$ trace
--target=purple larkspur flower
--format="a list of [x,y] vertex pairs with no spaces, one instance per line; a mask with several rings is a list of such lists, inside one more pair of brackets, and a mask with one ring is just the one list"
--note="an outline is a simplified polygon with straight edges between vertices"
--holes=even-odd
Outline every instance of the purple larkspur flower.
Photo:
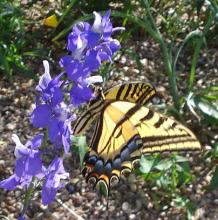
[[63,103],[60,103],[62,104],[55,107],[57,108],[53,109],[54,111],[55,116],[50,119],[48,126],[48,130],[49,140],[53,143],[56,148],[59,148],[63,143],[65,153],[68,153],[69,151],[71,141],[70,136],[72,132],[71,129],[71,122],[76,118],[74,114],[72,114],[72,105],[67,106]]
[[43,134],[39,134],[35,136],[32,140],[29,141],[24,145],[21,143],[18,136],[14,134],[13,136],[12,134],[12,139],[15,143],[16,144],[15,151],[15,155],[16,159],[15,168],[14,174],[8,178],[0,182],[0,187],[10,190],[11,190],[15,189],[18,185],[22,186],[27,185],[31,182],[33,176],[40,178],[42,177],[42,162],[40,156],[41,156],[41,152],[39,150],[39,146],[40,148],[43,138]]
[[35,107],[32,112],[30,118],[32,123],[34,127],[41,128],[48,128],[48,133],[49,139],[54,145],[55,149],[60,149],[63,144],[65,153],[69,152],[70,143],[71,125],[71,121],[75,119],[75,115],[72,112],[72,105],[66,105],[63,101],[63,93],[60,87],[64,83],[60,79],[64,73],[59,74],[56,78],[52,79],[49,72],[49,65],[47,61],[44,61],[45,72],[41,78],[40,78],[38,86],[36,88],[40,93],[40,95],[36,101]]
[[[66,72],[72,71],[72,68],[76,66],[72,60],[78,60],[76,61],[83,62],[90,59],[95,62],[95,66],[94,70],[98,69],[101,63],[100,56],[98,55],[98,51],[97,47],[102,44],[104,45],[107,44],[109,49],[111,50],[110,54],[107,53],[109,56],[107,60],[111,60],[112,54],[119,49],[119,42],[111,38],[111,33],[115,30],[122,29],[118,28],[113,29],[112,25],[110,21],[110,11],[107,11],[103,18],[98,12],[93,12],[95,17],[94,22],[92,26],[86,22],[80,22],[73,27],[72,32],[68,36],[68,44],[67,48],[71,53],[72,59],[69,59],[65,58],[60,62],[61,66],[65,68]],[[90,67],[89,71],[93,71],[93,67]],[[99,47],[99,51],[103,49]],[[89,66],[86,63],[85,67]],[[90,58],[85,58],[88,56]],[[93,57],[91,58],[90,55]]]
[[61,89],[62,81],[60,80],[64,73],[61,73],[58,75],[53,79],[51,78],[49,69],[49,65],[48,61],[44,60],[43,62],[45,70],[44,74],[41,76],[38,85],[36,86],[36,90],[41,93],[39,97],[37,97],[37,100],[41,100],[45,102],[50,101],[50,103],[54,106],[58,104],[63,101],[63,93]]
[[71,122],[76,119],[74,114],[72,114],[72,110],[73,106],[72,105],[68,105],[68,106],[63,102],[55,106],[52,106],[48,104],[43,104],[36,106],[31,115],[31,119],[34,126],[40,128],[47,128],[48,132],[49,140],[54,144],[55,148],[59,149],[62,145],[63,143],[65,153],[68,153],[71,141],[70,139],[71,131]]
[[46,205],[53,201],[55,197],[58,190],[64,186],[64,185],[61,180],[69,178],[69,173],[66,172],[63,165],[63,159],[61,158],[56,157],[49,166],[47,170],[46,169],[45,180],[42,189],[42,202],[45,206]]

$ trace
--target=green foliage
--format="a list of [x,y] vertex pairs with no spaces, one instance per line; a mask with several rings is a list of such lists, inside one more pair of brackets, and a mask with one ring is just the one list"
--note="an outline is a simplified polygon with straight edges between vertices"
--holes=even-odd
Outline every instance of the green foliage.
[[177,197],[173,199],[173,203],[174,202],[176,207],[181,208],[185,208],[187,212],[187,218],[188,220],[192,220],[193,218],[193,213],[194,209],[192,203],[189,201],[190,200],[184,197],[176,196]]
[[[1,30],[0,35],[0,73],[6,76],[7,80],[12,80],[14,74],[21,73],[34,78],[35,76],[33,75],[32,68],[27,67],[27,61],[35,57],[46,58],[45,52],[46,53],[45,45],[42,44],[39,39],[33,39],[37,36],[32,31],[29,35],[27,26],[30,22],[25,16],[24,11],[21,6],[19,1],[10,1],[4,0],[0,2],[0,26]],[[38,43],[34,44],[34,41]]]
[[216,166],[214,171],[213,176],[211,180],[209,188],[211,189],[209,190],[213,190],[217,189],[218,185],[218,166]]
[[[187,212],[187,219],[191,219],[193,208],[191,202],[186,198],[180,195],[179,189],[187,184],[192,183],[193,177],[190,172],[190,168],[187,159],[184,157],[174,154],[171,155],[170,158],[165,159],[161,159],[160,154],[157,154],[153,156],[145,156],[141,158],[140,163],[140,167],[139,169],[143,178],[147,181],[151,182],[151,187],[158,187],[158,190],[154,190],[153,197],[157,199],[159,196],[159,192],[162,188],[164,191],[163,193],[167,199],[168,198],[175,207],[180,208],[185,208]],[[170,201],[164,203],[167,207],[170,202]],[[154,194],[156,194],[157,193],[156,197]],[[163,200],[163,194],[162,197]]]
[[83,164],[83,159],[87,150],[86,137],[84,136],[74,136],[72,141],[73,143],[71,149],[71,151],[79,154],[80,162],[81,167]]
[[[192,113],[200,120],[202,117],[203,119],[203,120],[206,124],[210,123],[211,124],[218,124],[218,109],[217,105],[218,101],[218,87],[214,86],[209,88],[200,90],[200,92],[190,93],[188,98],[187,100],[187,104]],[[213,89],[215,89],[215,93],[210,93],[210,92],[214,92]],[[195,112],[198,111],[199,113],[199,115]],[[196,111],[194,110],[195,108],[196,110]],[[204,92],[207,91],[206,93]]]
[[0,27],[1,31],[0,36],[0,71],[7,76],[8,79],[11,79],[13,73],[17,71],[17,70],[26,72],[27,70],[26,66],[24,65],[22,56],[21,51],[24,46],[25,46],[24,33],[24,25],[22,17],[22,13],[21,9],[12,4],[8,3],[8,1],[1,1],[0,6]]
[[144,157],[141,158],[140,163],[140,167],[139,169],[143,175],[144,178],[153,182],[159,187],[163,188],[168,191],[175,191],[177,187],[191,182],[192,178],[192,174],[191,176],[190,171],[189,165],[186,158],[175,154],[171,154],[170,158],[165,159],[161,159],[159,155]]
[[213,147],[212,151],[209,152],[206,156],[207,158],[211,158],[211,166],[212,168],[210,169],[213,169],[213,173],[211,181],[209,186],[209,190],[213,190],[217,189],[218,185],[218,167],[217,163],[218,157],[218,143],[217,141],[214,145],[213,143]]

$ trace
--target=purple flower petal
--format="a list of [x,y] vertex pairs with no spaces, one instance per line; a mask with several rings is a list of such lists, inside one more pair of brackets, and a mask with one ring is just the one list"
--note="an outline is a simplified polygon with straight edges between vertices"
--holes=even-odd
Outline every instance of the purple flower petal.
[[22,177],[24,172],[25,172],[25,169],[27,157],[25,156],[23,157],[22,157],[18,159],[17,160],[15,166],[15,171],[14,171],[17,177],[21,178]]
[[44,60],[43,62],[45,70],[45,73],[40,77],[39,84],[36,86],[36,90],[41,92],[46,89],[48,85],[51,80],[51,78],[49,70],[49,66],[48,61]]
[[44,184],[42,188],[42,201],[43,205],[47,205],[53,201],[56,195],[58,188],[51,188],[51,186],[46,186],[46,184]]
[[25,219],[24,215],[20,215],[18,218],[18,220],[25,220],[26,218]]
[[14,190],[19,183],[19,181],[17,177],[15,176],[17,175],[13,175],[8,178],[0,182],[0,187],[8,190]]
[[71,123],[70,121],[66,121],[63,126],[62,141],[64,148],[64,152],[67,153],[69,152],[71,141],[70,136],[71,132],[70,132],[71,130],[70,125],[71,127]]
[[57,105],[63,101],[63,94],[60,88],[56,87],[56,89],[55,87],[53,91],[52,106],[56,106]]
[[79,35],[74,32],[71,32],[68,36],[68,41],[67,50],[73,52],[77,49],[78,45],[77,47],[79,39],[80,38]]
[[28,143],[25,144],[26,148],[28,146],[30,146],[34,149],[36,149],[40,146],[41,146],[44,136],[44,135],[45,134],[41,133],[37,135],[31,140],[26,142]]
[[111,49],[112,53],[113,54],[120,49],[121,46],[118,40],[114,39],[111,39],[108,43],[109,48]]
[[62,57],[61,58],[59,62],[59,64],[62,68],[66,68],[66,66],[67,66],[71,63],[75,61],[73,60],[72,56],[66,55]]
[[36,175],[42,172],[42,161],[40,157],[41,153],[39,152],[31,152],[31,154],[26,162],[26,174],[29,175],[35,176]]
[[113,29],[112,25],[110,21],[110,13],[111,15],[110,11],[107,11],[105,15],[103,16],[102,21],[102,25],[104,29],[103,31],[103,33],[104,31],[103,36],[106,41],[109,37],[110,39],[110,37],[112,33],[112,29]]
[[31,115],[31,121],[34,127],[36,127],[41,128],[39,127],[45,128],[48,124],[50,120],[52,112],[51,113],[51,109],[49,105],[45,104],[40,104],[42,105],[36,106],[36,107],[33,111]]
[[47,170],[48,174],[47,173],[46,178],[42,188],[42,202],[45,206],[46,205],[53,201],[56,195],[58,189],[59,189],[64,186],[63,185],[61,182],[61,179],[65,179],[69,177],[69,173],[66,172],[63,165],[63,160],[62,158],[58,158],[56,157],[49,166]]
[[80,85],[74,85],[70,92],[71,102],[73,104],[77,106],[83,103],[88,101],[92,98],[92,94],[93,94],[91,89],[89,87],[85,86],[84,87]]
[[112,26],[111,22],[110,21],[110,11],[107,11],[105,15],[102,17],[99,13],[95,12],[93,12],[93,13],[95,17],[95,19],[92,27],[92,31],[103,35],[103,38],[106,40],[111,36],[113,27]]
[[57,143],[57,141],[60,142],[60,141],[57,140],[60,138],[60,131],[59,122],[58,120],[54,118],[54,119],[51,120],[49,124],[48,129],[49,140],[53,143],[56,141]]
[[83,35],[85,33],[89,32],[91,28],[90,24],[87,22],[81,22],[77,23],[73,28],[72,31],[76,33],[78,35]]
[[87,42],[88,40],[87,46],[91,48],[95,47],[99,41],[101,37],[102,36],[98,33],[91,31],[87,34]]
[[92,51],[88,51],[88,53],[86,55],[85,66],[89,68],[89,71],[93,71],[98,69],[101,63],[101,60],[98,54],[98,51],[96,50],[90,50]]

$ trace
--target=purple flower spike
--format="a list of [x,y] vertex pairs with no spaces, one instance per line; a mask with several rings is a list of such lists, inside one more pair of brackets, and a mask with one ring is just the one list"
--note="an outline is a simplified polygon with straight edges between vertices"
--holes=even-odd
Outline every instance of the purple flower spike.
[[12,134],[12,139],[15,143],[16,144],[15,151],[14,153],[17,160],[16,159],[15,169],[15,173],[10,177],[0,182],[0,187],[10,190],[11,190],[15,189],[18,185],[22,186],[27,185],[31,182],[33,176],[39,177],[39,179],[43,177],[42,170],[42,162],[40,156],[41,154],[38,148],[40,147],[43,139],[43,134],[39,134],[35,136],[32,140],[29,141],[24,145],[21,143],[18,136],[14,134],[13,136]]
[[69,178],[69,173],[66,172],[63,165],[63,159],[61,158],[56,157],[49,166],[46,172],[46,178],[42,188],[42,203],[45,205],[47,205],[53,201],[55,197],[58,190],[64,186],[62,182],[61,181],[62,179],[66,179]]

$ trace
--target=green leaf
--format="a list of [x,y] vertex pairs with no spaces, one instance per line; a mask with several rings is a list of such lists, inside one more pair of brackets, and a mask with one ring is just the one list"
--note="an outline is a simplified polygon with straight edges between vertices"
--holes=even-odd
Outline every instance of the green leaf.
[[218,167],[217,165],[213,174],[213,176],[210,183],[209,189],[211,190],[215,190],[218,186]]
[[177,207],[186,208],[187,214],[187,218],[188,220],[192,220],[193,218],[193,206],[188,198],[183,197],[179,196],[177,196],[173,201],[175,202]]
[[179,163],[183,162],[187,162],[189,160],[187,158],[179,155],[175,155],[174,158],[175,161]]
[[153,158],[147,158],[143,156],[142,156],[140,160],[140,168],[139,168],[142,173],[149,173],[154,165],[155,159]]
[[82,166],[84,156],[85,156],[87,146],[86,141],[86,136],[79,136],[78,143],[79,151],[80,163]]
[[171,167],[173,164],[172,160],[166,159],[167,160],[163,160],[158,163],[155,167],[157,169],[161,171],[166,170],[170,168],[171,168]]
[[204,97],[199,95],[196,95],[192,93],[190,93],[188,98],[187,100],[187,104],[190,110],[195,114],[197,113],[194,110],[194,108],[200,112],[205,118],[207,121],[213,124],[217,124],[218,122],[218,109],[217,105],[208,100]]
[[212,156],[216,158],[218,157],[218,142],[215,143],[211,145],[213,146]]
[[73,136],[72,141],[73,145],[72,143],[72,149],[71,147],[72,152],[77,153],[79,154],[80,160],[80,164],[82,167],[83,159],[87,150],[86,137],[84,136]]

